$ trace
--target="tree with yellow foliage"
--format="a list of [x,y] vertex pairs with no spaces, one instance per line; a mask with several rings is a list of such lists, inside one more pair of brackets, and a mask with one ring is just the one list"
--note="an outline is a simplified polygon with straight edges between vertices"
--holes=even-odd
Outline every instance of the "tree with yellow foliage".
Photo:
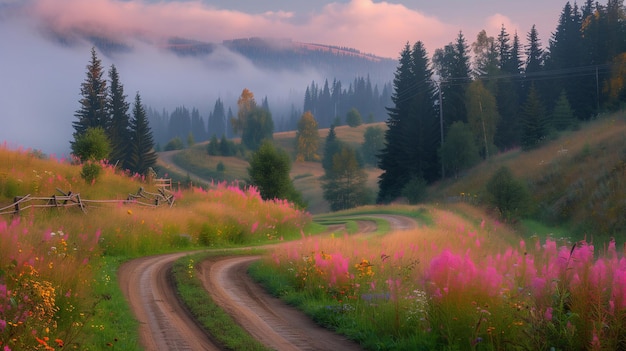
[[296,134],[296,161],[300,162],[303,161],[319,161],[320,157],[317,152],[319,145],[319,140],[318,125],[313,115],[310,111],[306,111],[302,116],[298,123],[298,130]]

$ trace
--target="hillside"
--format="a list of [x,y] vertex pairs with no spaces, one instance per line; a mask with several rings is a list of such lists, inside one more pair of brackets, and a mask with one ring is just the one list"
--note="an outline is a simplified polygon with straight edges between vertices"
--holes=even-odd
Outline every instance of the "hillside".
[[626,113],[622,112],[614,114],[601,116],[596,120],[583,124],[580,130],[569,132],[547,143],[541,148],[527,152],[516,149],[499,154],[466,172],[458,179],[449,179],[434,185],[431,189],[431,198],[440,200],[458,198],[461,194],[475,196],[479,203],[484,199],[484,186],[493,173],[502,166],[510,167],[514,176],[527,182],[534,201],[532,217],[544,223],[563,228],[575,236],[591,238],[601,236],[607,237],[613,235],[626,234],[626,156]]
[[290,39],[281,39],[259,38],[254,37],[229,40],[225,40],[221,43],[209,43],[179,38],[170,39],[163,47],[179,55],[190,56],[202,56],[211,54],[221,46],[242,55],[261,68],[267,68],[279,71],[289,70],[298,71],[314,69],[324,73],[329,79],[336,78],[342,81],[351,81],[356,76],[369,76],[375,84],[383,84],[389,81],[392,77],[397,64],[397,60],[363,53],[356,49],[319,44],[298,42]]
[[[211,183],[211,179],[235,180],[247,178],[247,161],[239,157],[209,156],[206,151],[206,143],[200,143],[191,148],[172,153],[159,152],[159,164],[167,173],[181,179],[189,178]],[[309,204],[308,210],[313,214],[329,212],[328,203],[323,198],[319,179],[324,173],[320,162],[292,162],[291,176],[297,189],[302,192],[304,198]],[[358,150],[363,140],[363,133],[367,127],[376,125],[384,128],[384,122],[374,124],[365,124],[355,128],[344,126],[336,127],[335,130],[338,138]],[[277,145],[284,149],[291,155],[295,155],[295,131],[274,133],[274,140]],[[379,169],[370,167],[365,169],[368,176],[368,186],[372,189],[377,189],[377,179],[380,173]],[[319,153],[323,151],[325,138],[328,133],[328,129],[319,129],[320,139]],[[224,165],[224,171],[219,174],[216,170],[220,162]],[[165,166],[169,163],[174,163],[176,167],[186,170],[183,174],[172,166]]]
[[[565,228],[575,235],[605,236],[626,233],[626,172],[626,113],[606,115],[581,126],[580,130],[567,132],[538,149],[526,152],[516,149],[501,153],[465,172],[457,179],[447,179],[429,187],[429,198],[431,202],[454,201],[468,194],[479,203],[484,202],[484,187],[490,176],[502,166],[508,166],[516,177],[525,181],[533,195],[534,205],[531,217],[544,223]],[[309,204],[311,213],[322,213],[328,211],[328,204],[323,200],[319,177],[324,174],[319,162],[294,162],[291,175],[297,189],[301,191]],[[245,179],[247,175],[245,161],[240,159],[208,157],[203,144],[181,152],[175,161],[180,165],[193,166],[194,174],[206,167],[214,169],[218,162],[223,162],[229,179]],[[338,138],[357,148],[362,141],[362,136],[367,124],[356,128],[344,126],[336,128]],[[275,143],[290,153],[294,153],[295,131],[274,134]],[[377,178],[381,170],[368,167],[368,185],[373,189],[377,189]],[[319,133],[321,141],[320,150],[323,150],[323,141],[329,130],[321,129]]]

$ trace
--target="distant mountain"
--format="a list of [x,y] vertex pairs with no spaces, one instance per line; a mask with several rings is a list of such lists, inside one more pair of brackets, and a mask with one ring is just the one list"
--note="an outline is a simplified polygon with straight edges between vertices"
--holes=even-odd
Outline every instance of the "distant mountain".
[[330,79],[334,78],[346,82],[351,82],[356,76],[364,77],[369,76],[373,83],[382,85],[392,80],[397,61],[361,52],[357,49],[320,44],[299,42],[288,39],[254,38],[226,40],[219,44],[203,42],[181,38],[171,38],[163,47],[179,55],[186,56],[200,56],[212,54],[220,45],[245,57],[259,67],[276,70],[293,70],[298,71],[312,68],[322,72]]

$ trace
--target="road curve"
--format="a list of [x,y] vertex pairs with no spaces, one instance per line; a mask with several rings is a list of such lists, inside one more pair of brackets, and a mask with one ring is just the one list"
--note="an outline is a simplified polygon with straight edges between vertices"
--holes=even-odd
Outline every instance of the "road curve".
[[[200,263],[197,270],[204,286],[216,303],[234,318],[236,322],[262,343],[270,348],[278,350],[361,350],[358,344],[328,330],[318,326],[300,311],[288,306],[278,299],[270,295],[252,281],[246,272],[249,265],[260,256],[237,256],[235,257],[214,257]],[[119,283],[140,325],[139,331],[141,344],[146,351],[175,350],[220,350],[219,344],[213,342],[207,333],[200,328],[176,297],[176,292],[168,278],[168,272],[175,260],[190,253],[177,253],[146,257],[130,261],[121,266],[118,273]],[[388,220],[393,229],[405,229],[417,227],[417,223],[412,219],[403,216],[389,215],[376,216]],[[376,229],[370,220],[359,224],[360,232],[368,232]]]
[[171,350],[212,351],[221,350],[197,324],[177,298],[175,289],[169,279],[169,271],[174,261],[189,253],[176,253],[167,255],[151,256],[137,259],[124,263],[118,271],[118,280],[122,290],[140,324],[139,329],[140,342],[145,351],[167,351]]

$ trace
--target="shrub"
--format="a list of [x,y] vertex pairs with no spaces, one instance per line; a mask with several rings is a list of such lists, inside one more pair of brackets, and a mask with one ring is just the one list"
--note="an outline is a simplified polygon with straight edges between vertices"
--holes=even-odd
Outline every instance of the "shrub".
[[503,219],[510,220],[517,219],[524,216],[528,210],[530,202],[530,195],[526,186],[520,181],[514,178],[509,168],[505,167],[501,167],[489,180],[486,185],[489,203],[497,209]]
[[72,146],[73,154],[78,157],[81,161],[94,160],[101,160],[106,159],[109,157],[111,150],[111,146],[105,131],[100,126],[95,128],[88,128],[84,134],[77,136],[75,142]]
[[81,177],[88,183],[95,183],[100,176],[102,171],[102,166],[98,163],[92,162],[88,162],[84,164],[83,165],[81,172]]
[[164,150],[165,151],[180,150],[184,149],[184,145],[182,141],[179,137],[176,137],[172,139],[165,145]]
[[404,196],[410,204],[418,204],[421,200],[425,198],[427,185],[425,180],[420,177],[415,177],[406,184],[402,190],[402,196]]

